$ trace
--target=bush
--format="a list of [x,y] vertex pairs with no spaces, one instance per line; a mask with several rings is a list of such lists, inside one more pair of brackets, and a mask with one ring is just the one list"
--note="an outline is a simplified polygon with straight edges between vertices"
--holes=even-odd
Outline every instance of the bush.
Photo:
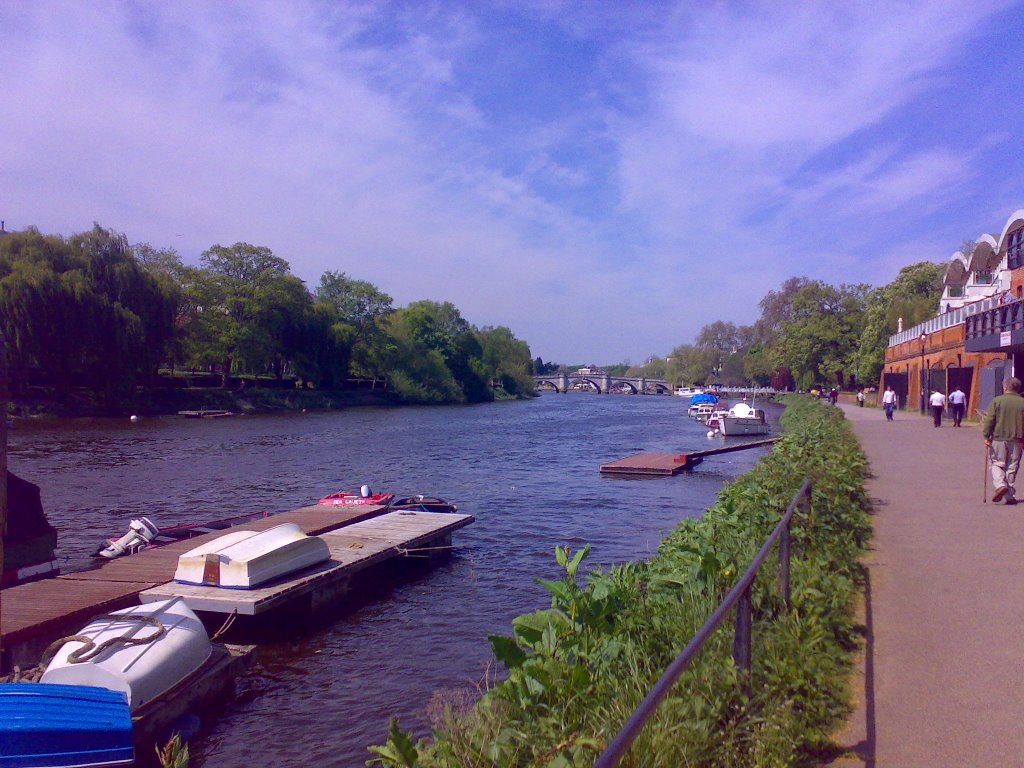
[[731,660],[732,633],[725,625],[715,632],[620,764],[624,766],[788,766],[811,762],[813,754],[829,746],[830,735],[846,714],[851,659],[858,640],[852,614],[860,577],[858,559],[870,535],[864,486],[868,465],[840,411],[802,397],[790,397],[783,420],[785,435],[768,457],[725,490],[700,520],[685,520],[662,543],[653,559],[591,573],[581,588],[576,577],[590,546],[575,553],[559,547],[555,554],[566,573],[560,581],[542,582],[552,596],[551,607],[515,618],[512,637],[491,636],[495,657],[509,669],[507,679],[489,684],[474,708],[443,706],[431,741],[414,742],[393,723],[387,744],[371,748],[384,766],[550,766],[591,766],[675,656],[704,623],[767,538],[806,477],[814,482],[810,512],[798,511],[793,532],[792,607],[784,611],[770,560],[762,569],[754,590],[754,665],[749,681]]

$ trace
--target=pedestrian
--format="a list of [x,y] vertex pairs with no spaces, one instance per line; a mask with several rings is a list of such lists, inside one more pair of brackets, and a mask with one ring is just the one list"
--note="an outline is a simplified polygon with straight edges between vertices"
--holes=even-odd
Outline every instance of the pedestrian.
[[838,398],[838,391],[834,386],[829,393],[829,400],[831,404],[836,405]]
[[951,408],[953,421],[955,427],[960,427],[962,419],[965,414],[967,397],[958,385],[949,395],[949,401]]
[[863,407],[865,402],[866,396],[863,390],[858,390],[856,397],[859,407]]
[[1012,376],[1003,382],[1003,394],[993,399],[986,412],[982,426],[984,443],[989,452],[992,479],[995,489],[992,500],[997,503],[1005,497],[1007,504],[1015,504],[1015,480],[1020,465],[1024,438],[1024,398],[1020,397],[1021,379]]
[[946,397],[942,392],[936,389],[932,393],[929,399],[929,404],[933,414],[934,422],[934,426],[937,428],[941,426],[942,415],[946,402]]
[[883,406],[888,421],[893,421],[893,413],[896,407],[897,401],[897,397],[891,385],[887,386],[882,398]]

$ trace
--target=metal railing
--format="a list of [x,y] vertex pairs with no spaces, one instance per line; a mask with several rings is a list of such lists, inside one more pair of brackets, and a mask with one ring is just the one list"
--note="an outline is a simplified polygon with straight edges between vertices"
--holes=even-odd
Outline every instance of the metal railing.
[[790,579],[790,531],[793,514],[803,505],[810,512],[812,485],[808,478],[794,496],[781,519],[749,567],[708,620],[666,670],[595,763],[593,768],[614,768],[629,749],[635,739],[682,673],[701,650],[707,640],[735,605],[735,630],[733,646],[734,664],[748,674],[752,667],[752,588],[759,571],[775,543],[779,544],[779,586],[786,608],[790,607],[791,596]]

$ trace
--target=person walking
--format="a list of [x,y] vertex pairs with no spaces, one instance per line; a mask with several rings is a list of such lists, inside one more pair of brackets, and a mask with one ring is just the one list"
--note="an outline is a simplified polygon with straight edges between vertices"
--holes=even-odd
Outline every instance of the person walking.
[[942,392],[936,389],[932,393],[929,399],[929,405],[932,411],[934,422],[935,428],[941,427],[942,415],[946,402],[946,397]]
[[1012,376],[1003,382],[1003,394],[992,400],[986,413],[982,425],[984,444],[988,450],[991,463],[991,475],[995,490],[991,501],[998,502],[1005,497],[1007,504],[1016,504],[1015,491],[1015,480],[1020,465],[1024,438],[1024,398],[1020,397],[1021,379]]
[[891,385],[887,386],[882,398],[883,407],[888,421],[893,421],[893,413],[896,407],[897,401],[897,397]]
[[859,407],[864,407],[864,402],[865,404],[866,397],[865,393],[863,389],[858,390],[856,397]]
[[951,407],[954,426],[961,427],[961,422],[965,414],[967,397],[958,385],[949,395],[948,399]]

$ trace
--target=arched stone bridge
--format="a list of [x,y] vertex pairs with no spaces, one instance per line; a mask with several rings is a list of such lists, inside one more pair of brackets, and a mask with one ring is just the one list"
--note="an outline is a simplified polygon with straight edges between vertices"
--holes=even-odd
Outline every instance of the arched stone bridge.
[[565,394],[575,383],[587,382],[601,394],[608,394],[613,388],[628,389],[634,394],[672,394],[671,388],[666,380],[642,377],[634,377],[618,376],[605,373],[594,373],[584,374],[573,372],[534,377],[537,388],[548,387]]

